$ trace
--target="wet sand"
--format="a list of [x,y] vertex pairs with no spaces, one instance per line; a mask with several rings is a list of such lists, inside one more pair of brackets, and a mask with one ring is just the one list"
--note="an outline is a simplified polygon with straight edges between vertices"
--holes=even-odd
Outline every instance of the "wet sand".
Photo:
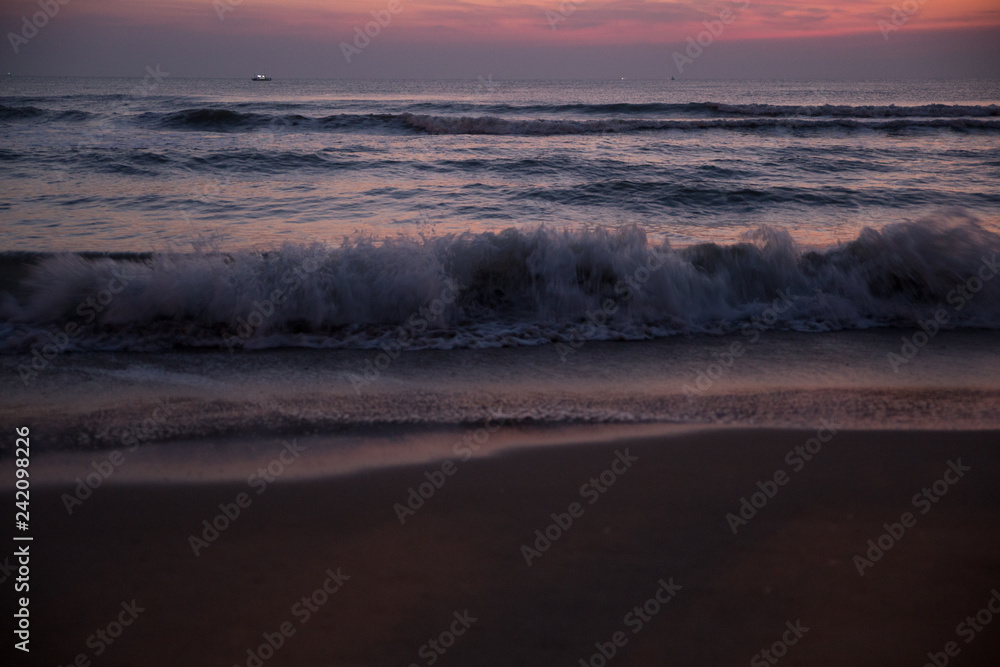
[[[766,648],[788,665],[921,665],[952,640],[960,652],[953,665],[991,664],[1000,653],[1000,617],[966,643],[955,627],[984,608],[1000,583],[1000,452],[997,431],[838,431],[807,461],[794,451],[818,435],[815,430],[730,429],[552,447],[520,448],[455,462],[451,474],[402,525],[393,507],[443,466],[429,463],[306,480],[278,479],[262,490],[244,483],[107,484],[68,515],[60,497],[67,486],[46,486],[33,491],[32,662],[65,665],[81,653],[95,665],[257,665],[249,650],[264,656],[266,665],[429,665],[563,665],[602,664],[594,643],[620,642],[608,665],[748,665]],[[250,501],[237,518],[195,556],[190,537],[245,492]],[[908,511],[915,522],[860,577],[855,559]],[[774,494],[734,535],[726,514],[740,512],[740,499],[758,491],[758,480]],[[558,537],[527,566],[523,549],[547,529]],[[109,646],[94,634],[122,616],[131,622]],[[941,479],[945,493],[932,503],[913,496]],[[566,530],[551,528],[552,513],[577,515]],[[134,601],[141,610],[133,620],[121,605]],[[259,650],[267,633],[281,648]],[[305,619],[303,595],[316,607]]]
[[[875,330],[826,333],[766,332],[757,339],[743,335],[680,337],[627,343],[590,341],[575,348],[552,346],[409,351],[391,360],[380,350],[278,350],[231,354],[215,351],[65,354],[55,358],[25,385],[17,369],[33,361],[25,356],[0,356],[0,428],[30,425],[45,451],[114,449],[130,445],[129,435],[143,442],[344,434],[378,425],[411,430],[479,424],[492,414],[503,414],[506,424],[676,423],[815,428],[823,417],[865,429],[899,428],[1000,429],[1000,347],[995,332],[968,330],[943,332],[895,370],[887,358],[902,347],[899,331]],[[0,440],[0,454],[9,452],[10,442]],[[383,371],[365,373],[383,360]]]

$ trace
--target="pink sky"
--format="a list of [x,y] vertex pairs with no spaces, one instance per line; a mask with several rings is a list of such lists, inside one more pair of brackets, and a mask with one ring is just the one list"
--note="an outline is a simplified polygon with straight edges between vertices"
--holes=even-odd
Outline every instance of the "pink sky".
[[[445,39],[456,44],[473,41],[528,42],[551,41],[606,44],[655,43],[681,39],[704,28],[703,21],[715,19],[727,7],[740,15],[726,29],[730,39],[759,39],[873,32],[879,19],[891,19],[893,5],[902,6],[897,0],[850,0],[818,2],[807,0],[787,0],[775,2],[692,0],[667,1],[645,0],[580,0],[576,2],[553,0],[399,0],[400,11],[392,18],[391,30],[397,38],[413,42]],[[292,33],[309,36],[351,33],[354,27],[371,19],[370,12],[386,9],[390,0],[219,0],[233,3],[220,22],[214,0],[73,0],[61,11],[75,17],[89,16],[114,23],[140,26],[173,24],[197,32],[220,33],[226,21],[266,25],[272,34]],[[918,9],[909,17],[905,28],[915,30],[1000,26],[1000,2],[992,0],[908,0]],[[12,15],[38,9],[36,2],[16,2]],[[557,17],[554,30],[546,11]]]
[[[389,14],[390,0],[71,0],[65,5],[43,0],[60,9],[28,43],[20,43],[15,54],[8,35],[23,33],[22,18],[40,12],[38,0],[7,0],[0,11],[0,25],[8,37],[0,49],[0,67],[31,74],[127,73],[130,61],[141,71],[143,64],[172,61],[182,76],[241,76],[244,61],[256,59],[282,76],[471,76],[485,67],[511,70],[505,76],[570,76],[583,79],[596,68],[627,72],[633,76],[671,74],[668,68],[650,67],[649,57],[665,59],[727,11],[732,13],[695,76],[748,76],[746,58],[760,60],[762,71],[785,70],[776,76],[808,76],[812,67],[818,76],[837,76],[831,60],[844,60],[843,76],[858,76],[867,58],[873,78],[890,75],[909,57],[912,69],[900,75],[934,76],[942,61],[971,76],[998,75],[993,44],[1000,42],[1000,0],[905,0],[911,15],[896,17],[898,30],[886,31],[899,0],[785,1],[773,2],[735,1],[570,0],[392,0],[396,14]],[[374,10],[391,19],[349,63],[340,44],[354,42],[355,28],[364,28]],[[572,56],[580,58],[580,70],[573,72]],[[531,56],[543,59],[532,66]]]

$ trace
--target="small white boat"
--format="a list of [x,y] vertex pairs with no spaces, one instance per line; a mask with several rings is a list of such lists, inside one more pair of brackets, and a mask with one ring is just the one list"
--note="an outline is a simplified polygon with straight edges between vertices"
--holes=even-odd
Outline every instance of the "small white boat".
[[251,79],[251,81],[272,81],[271,77],[261,74],[256,74]]

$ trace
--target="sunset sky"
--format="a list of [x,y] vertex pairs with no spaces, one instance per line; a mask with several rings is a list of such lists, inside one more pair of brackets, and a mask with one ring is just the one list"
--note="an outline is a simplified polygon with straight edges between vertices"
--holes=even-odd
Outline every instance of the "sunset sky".
[[[1000,0],[844,0],[726,1],[590,0],[285,0],[69,0],[62,6],[55,0],[4,0],[0,13],[4,37],[0,67],[16,74],[141,76],[145,66],[158,64],[173,76],[240,76],[259,69],[277,77],[363,78],[473,78],[489,74],[499,78],[660,78],[679,75],[673,55],[706,30],[706,20],[719,33],[682,75],[691,78],[804,78],[965,77],[1000,76]],[[391,18],[367,43],[355,33],[373,20],[372,11]],[[23,22],[41,12],[44,5],[59,10],[34,33]],[[912,13],[893,17],[893,4]],[[726,24],[717,21],[724,10],[731,12]]]

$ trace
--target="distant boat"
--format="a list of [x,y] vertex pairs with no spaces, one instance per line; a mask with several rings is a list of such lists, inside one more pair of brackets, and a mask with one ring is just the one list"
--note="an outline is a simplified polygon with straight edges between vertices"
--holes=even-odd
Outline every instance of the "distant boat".
[[251,79],[251,81],[272,81],[271,77],[261,74],[256,74]]

